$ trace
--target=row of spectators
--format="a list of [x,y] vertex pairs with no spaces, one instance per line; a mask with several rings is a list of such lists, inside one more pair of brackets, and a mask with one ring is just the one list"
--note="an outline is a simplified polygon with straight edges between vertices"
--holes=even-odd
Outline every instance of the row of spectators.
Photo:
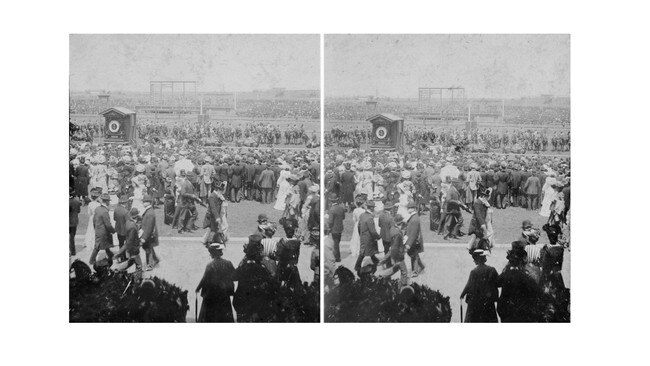
[[[570,108],[566,107],[530,106],[511,106],[505,105],[505,123],[536,125],[542,124],[565,125],[570,124]],[[333,102],[326,102],[325,107],[325,118],[331,120],[365,120],[369,115],[374,114],[374,107],[367,107],[365,103],[357,101],[337,101]],[[392,101],[380,101],[378,110],[382,113],[388,113],[400,116],[422,113],[417,102],[411,101],[396,102]],[[425,112],[434,113],[443,113],[451,115],[456,114],[466,114],[467,110],[462,104],[454,104],[434,105],[427,108]]]
[[[312,100],[276,100],[267,99],[263,100],[237,100],[235,113],[237,116],[257,118],[305,118],[316,119],[320,118],[320,101],[316,99]],[[109,101],[94,99],[70,99],[70,114],[98,114],[105,109],[114,106],[119,106],[135,110],[137,106],[148,105],[153,104],[149,98],[141,99],[134,98],[128,99],[111,98]],[[201,105],[200,101],[196,99],[177,99],[163,103],[163,105],[169,106],[199,108]],[[208,98],[203,101],[203,108],[210,106],[222,108],[233,107],[235,106],[233,102],[222,98],[212,99]]]

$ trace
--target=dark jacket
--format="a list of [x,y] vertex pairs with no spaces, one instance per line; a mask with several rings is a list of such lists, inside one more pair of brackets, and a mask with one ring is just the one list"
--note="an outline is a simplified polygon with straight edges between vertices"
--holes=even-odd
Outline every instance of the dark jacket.
[[376,231],[373,215],[367,212],[365,212],[360,215],[358,227],[359,232],[360,236],[360,255],[366,256],[370,256],[378,253],[378,246],[377,242],[380,236]]
[[95,209],[95,211],[93,219],[93,223],[95,231],[95,245],[101,250],[107,249],[113,247],[113,239],[112,234],[116,232],[110,221],[109,211],[107,207],[101,205]]
[[269,169],[264,169],[260,174],[260,175],[258,179],[258,183],[259,187],[264,188],[273,188],[275,183],[274,176],[274,172]]
[[388,242],[390,242],[390,257],[393,262],[400,262],[404,260],[405,245],[404,244],[402,231],[393,225],[390,229],[388,234],[390,238]]
[[465,322],[497,322],[497,316],[495,307],[495,303],[498,299],[498,288],[497,286],[498,274],[495,268],[484,264],[478,264],[471,272],[467,283],[460,297],[466,296],[466,301],[468,305],[466,315]]
[[228,188],[241,188],[242,186],[245,170],[243,166],[238,163],[237,163],[230,167],[231,174],[232,172],[231,179],[231,187]]
[[120,204],[115,207],[114,211],[115,229],[117,234],[121,236],[126,236],[126,228],[125,226],[128,214],[126,208]]
[[75,197],[71,197],[69,200],[69,227],[74,227],[78,226],[79,221],[78,216],[80,212],[81,206],[81,202]]
[[141,237],[144,241],[143,247],[146,249],[152,247],[158,246],[158,234],[156,222],[156,218],[155,213],[152,207],[148,207],[142,215],[142,228],[141,228],[143,232]]
[[407,220],[406,236],[408,237],[405,246],[410,246],[410,249],[408,251],[409,255],[416,253],[423,253],[423,239],[420,221],[420,219],[417,213],[415,213]]
[[391,231],[394,225],[394,220],[391,214],[387,211],[383,211],[379,216],[380,235],[384,245],[388,245],[391,241],[392,236]]
[[343,232],[343,222],[345,217],[346,209],[343,204],[337,203],[330,208],[329,213],[329,220],[328,224],[331,233],[335,234],[339,234]]
[[497,173],[498,182],[497,180],[497,193],[500,194],[504,195],[508,193],[508,184],[510,176],[509,175],[506,171],[501,171]]

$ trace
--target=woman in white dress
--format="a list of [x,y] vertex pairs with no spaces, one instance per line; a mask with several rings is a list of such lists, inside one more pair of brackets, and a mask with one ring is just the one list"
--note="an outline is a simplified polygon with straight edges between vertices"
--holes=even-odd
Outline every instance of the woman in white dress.
[[102,193],[108,193],[108,170],[105,164],[105,157],[101,155],[95,159],[96,164],[93,164],[90,168],[90,174],[91,182],[90,186],[94,188],[102,188]]
[[273,208],[280,211],[284,211],[286,204],[285,200],[287,195],[290,191],[291,187],[287,180],[291,173],[289,169],[291,168],[287,165],[283,165],[283,170],[281,171],[277,182],[278,190],[276,202]]
[[547,178],[543,187],[542,188],[543,198],[541,207],[540,211],[540,215],[544,217],[549,217],[551,210],[551,203],[557,199],[557,192],[555,188],[557,181],[555,177],[555,173],[551,172]]
[[134,188],[133,192],[132,203],[132,208],[137,208],[140,212],[144,212],[145,208],[143,202],[144,195],[147,189],[148,183],[148,178],[144,175],[145,169],[145,165],[139,164],[135,167],[136,175],[130,180]]
[[407,207],[409,202],[414,200],[411,191],[406,183],[407,182],[403,182],[399,184],[398,183],[397,187],[399,195],[399,199],[398,203],[399,203],[397,214],[399,214],[403,217],[409,217],[409,213]]
[[358,198],[355,201],[356,208],[354,209],[352,214],[353,218],[353,224],[352,237],[350,243],[350,248],[351,258],[355,259],[358,257],[360,250],[360,235],[358,226],[360,217],[360,215],[366,211],[365,209],[361,207],[365,201]]
[[100,195],[94,189],[90,193],[90,197],[91,201],[88,205],[87,211],[89,216],[88,221],[84,242],[85,247],[93,249],[95,241],[95,232],[93,222],[94,215],[95,209],[101,205],[98,200]]

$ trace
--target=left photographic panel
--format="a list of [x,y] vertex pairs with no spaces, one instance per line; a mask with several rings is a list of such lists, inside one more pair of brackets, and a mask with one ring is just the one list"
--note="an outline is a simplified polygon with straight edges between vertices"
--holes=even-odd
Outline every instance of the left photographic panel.
[[320,196],[320,35],[90,35],[70,34],[69,115],[69,242],[69,322],[320,322],[319,252]]

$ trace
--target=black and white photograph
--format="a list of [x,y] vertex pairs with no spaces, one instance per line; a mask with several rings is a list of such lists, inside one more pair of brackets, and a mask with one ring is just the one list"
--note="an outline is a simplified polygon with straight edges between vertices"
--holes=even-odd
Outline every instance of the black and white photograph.
[[464,35],[326,34],[324,48],[324,223],[324,322],[570,322],[571,254],[571,151],[570,34],[468,34]]
[[71,34],[69,57],[69,322],[319,322],[320,318],[320,104],[320,36],[295,34],[206,35],[144,34]]

